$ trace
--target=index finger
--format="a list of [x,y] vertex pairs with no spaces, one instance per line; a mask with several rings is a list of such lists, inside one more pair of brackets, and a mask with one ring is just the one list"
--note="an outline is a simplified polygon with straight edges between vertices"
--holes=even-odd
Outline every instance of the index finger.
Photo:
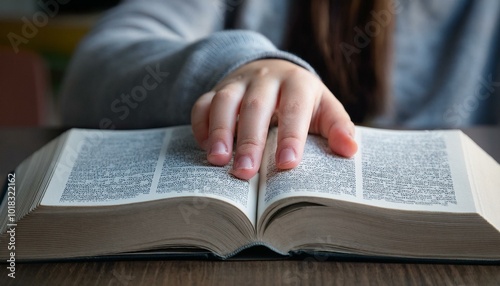
[[282,85],[278,110],[278,134],[277,139],[276,162],[277,167],[281,169],[290,169],[296,167],[301,160],[304,147],[307,136],[316,99],[319,98],[319,88],[304,84],[304,80],[298,80],[294,77],[290,77],[285,80]]
[[327,89],[325,89],[318,106],[313,115],[313,120],[311,124],[311,133],[320,133],[323,137],[328,139],[329,145],[333,152],[341,156],[347,157],[351,157],[357,152],[358,146],[354,139],[354,134],[355,130],[354,125],[344,107],[332,93]]

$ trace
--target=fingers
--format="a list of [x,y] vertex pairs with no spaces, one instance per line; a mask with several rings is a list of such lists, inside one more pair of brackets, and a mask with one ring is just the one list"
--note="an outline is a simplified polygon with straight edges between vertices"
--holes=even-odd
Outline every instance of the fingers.
[[215,91],[211,91],[204,94],[197,100],[192,109],[191,114],[191,124],[194,136],[197,142],[201,148],[205,150],[207,149],[208,129],[209,125],[208,119],[210,112],[210,105],[212,100],[215,95]]
[[234,83],[226,86],[217,92],[212,101],[209,118],[209,136],[208,145],[210,146],[208,150],[207,159],[212,164],[221,166],[228,164],[232,157],[232,151],[235,128],[238,115],[238,109],[245,90],[245,85]]
[[348,158],[354,156],[357,151],[358,147],[356,142],[354,139],[354,124],[351,122],[338,122],[332,125],[330,129],[328,139],[329,145],[333,152],[341,156]]
[[279,169],[288,169],[296,167],[301,160],[308,133],[315,133],[327,138],[332,151],[342,156],[349,157],[353,156],[357,150],[357,145],[354,139],[354,126],[342,105],[315,75],[286,61],[274,60],[262,60],[247,64],[227,77],[212,91],[201,96],[193,107],[191,116],[193,132],[197,141],[203,149],[207,151],[207,158],[210,163],[221,166],[229,163],[233,153],[234,133],[238,132],[232,174],[241,179],[250,179],[257,173],[261,163],[269,126],[272,120],[278,122],[278,132],[276,156],[276,164]]
[[280,169],[290,169],[296,167],[301,160],[304,147],[309,128],[314,105],[318,90],[318,84],[304,84],[304,80],[308,80],[303,78],[299,80],[293,77],[290,77],[282,83],[280,102],[278,108],[278,132],[276,156],[276,166]]
[[333,152],[341,156],[348,157],[352,157],[357,152],[358,146],[354,139],[355,128],[353,123],[341,103],[326,89],[313,117],[313,122],[311,125],[311,132],[320,133],[324,138],[328,138],[329,145]]
[[228,164],[232,156],[232,151],[233,141],[239,105],[242,97],[245,91],[245,87],[242,83],[235,82],[222,87],[220,90],[207,93],[200,97],[193,108],[192,113],[192,128],[196,139],[200,146],[207,151],[207,160],[212,164],[221,166]]
[[[269,125],[277,103],[279,88],[279,81],[272,79],[261,78],[263,80],[254,81],[250,84],[242,100],[239,115],[237,142],[232,174],[241,179],[250,179],[258,172],[262,158],[263,152],[265,146]],[[265,74],[264,69],[261,73]]]

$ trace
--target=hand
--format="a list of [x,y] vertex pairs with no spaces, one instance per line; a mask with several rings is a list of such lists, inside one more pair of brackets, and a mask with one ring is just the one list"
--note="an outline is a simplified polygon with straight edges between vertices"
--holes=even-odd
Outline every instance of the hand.
[[269,126],[273,120],[278,126],[276,164],[279,169],[292,169],[300,163],[308,131],[315,134],[319,134],[328,139],[329,145],[333,152],[346,157],[352,157],[357,152],[357,145],[353,138],[354,126],[344,108],[317,76],[293,63],[284,60],[266,59],[252,62],[241,67],[227,76],[211,91],[201,96],[194,105],[191,116],[194,135],[199,145],[208,152],[207,159],[212,164],[221,166],[228,164],[232,156],[234,134],[237,130],[237,142],[232,174],[240,179],[250,179],[258,172],[262,158]]

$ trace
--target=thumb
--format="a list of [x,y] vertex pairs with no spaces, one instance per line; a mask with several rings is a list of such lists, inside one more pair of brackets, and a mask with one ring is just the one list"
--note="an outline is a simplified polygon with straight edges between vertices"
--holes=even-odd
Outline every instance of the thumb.
[[358,146],[354,138],[355,131],[355,127],[349,116],[340,102],[328,91],[323,94],[315,113],[313,116],[313,120],[311,124],[311,133],[320,133],[323,137],[328,139],[329,146],[334,153],[344,157],[351,157],[358,151]]

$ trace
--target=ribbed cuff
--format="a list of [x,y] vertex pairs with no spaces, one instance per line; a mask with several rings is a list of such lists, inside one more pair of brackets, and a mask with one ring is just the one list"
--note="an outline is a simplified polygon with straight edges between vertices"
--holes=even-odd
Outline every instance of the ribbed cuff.
[[316,74],[313,68],[307,62],[292,54],[284,51],[279,50],[266,38],[262,35],[256,32],[243,30],[234,30],[230,31],[224,31],[215,33],[210,37],[198,43],[204,46],[199,52],[195,52],[191,58],[198,68],[198,71],[212,71],[212,76],[207,77],[206,74],[194,72],[193,76],[206,84],[204,90],[209,90],[215,86],[218,82],[233,71],[246,64],[253,61],[263,59],[280,59],[289,61],[302,67]]

